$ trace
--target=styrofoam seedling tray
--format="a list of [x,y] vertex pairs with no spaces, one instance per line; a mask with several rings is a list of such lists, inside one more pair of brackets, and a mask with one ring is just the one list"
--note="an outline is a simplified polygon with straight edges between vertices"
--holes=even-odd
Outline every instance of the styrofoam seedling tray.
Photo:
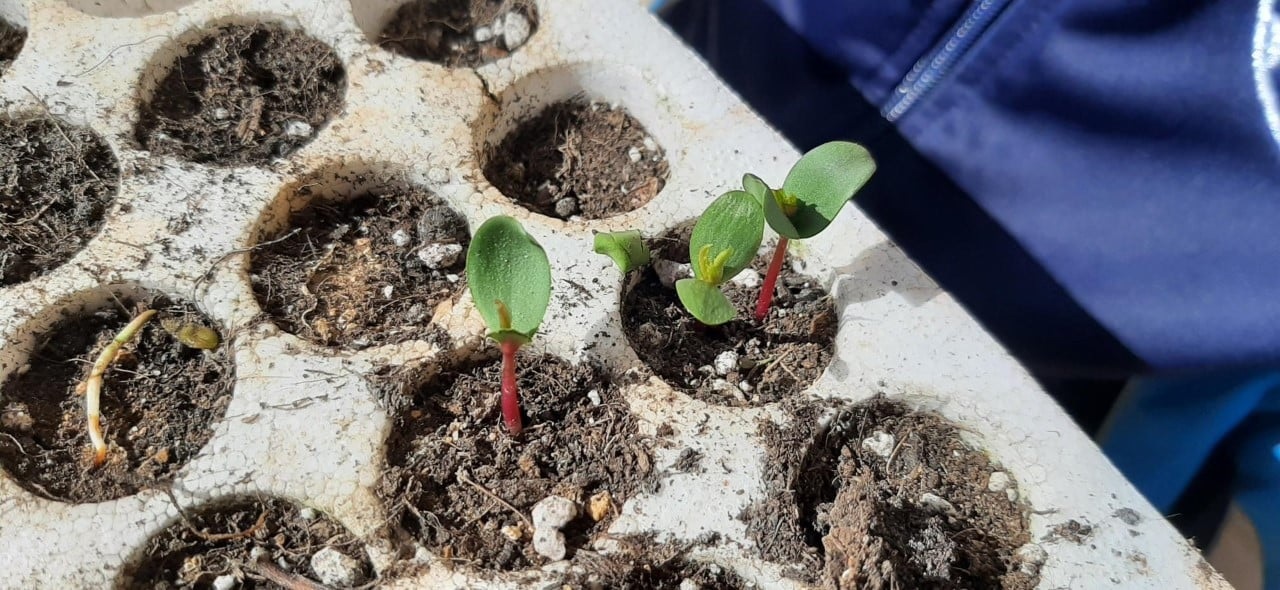
[[[364,182],[409,183],[432,190],[465,215],[472,229],[494,214],[514,214],[548,250],[556,280],[552,306],[535,348],[576,360],[589,349],[619,371],[638,363],[623,334],[618,310],[623,281],[607,258],[591,253],[592,232],[639,228],[650,236],[691,217],[750,170],[776,185],[799,154],[715,78],[703,63],[633,0],[539,0],[539,30],[512,56],[476,69],[450,69],[397,56],[375,46],[370,37],[400,2],[387,0],[0,0],[0,14],[29,28],[26,46],[0,81],[0,104],[9,115],[42,111],[97,131],[114,149],[122,171],[121,187],[100,235],[68,263],[29,283],[0,289],[0,380],[28,361],[31,342],[61,314],[106,304],[104,285],[155,290],[195,302],[221,325],[234,352],[237,380],[233,400],[204,451],[182,470],[172,489],[186,508],[237,495],[276,494],[322,510],[368,539],[377,568],[389,565],[386,542],[377,535],[386,518],[374,493],[390,422],[366,378],[377,366],[442,362],[486,346],[480,321],[466,294],[434,315],[457,341],[452,351],[416,342],[352,352],[322,348],[280,331],[263,319],[249,284],[246,249],[287,222],[293,187],[303,180],[366,173]],[[820,278],[836,297],[840,318],[836,360],[810,389],[812,397],[863,400],[879,392],[953,419],[1015,479],[1031,513],[1033,539],[1072,519],[1094,527],[1087,543],[1047,542],[1040,588],[1227,588],[1193,548],[1134,490],[1015,361],[855,208],[848,207],[832,230],[796,247],[805,272]],[[345,107],[305,148],[268,167],[216,168],[140,151],[132,132],[139,104],[184,45],[217,23],[269,21],[299,28],[333,47],[348,71]],[[672,171],[663,191],[644,208],[599,222],[562,221],[528,213],[492,188],[482,173],[482,154],[518,122],[548,103],[579,93],[626,107],[666,151]],[[656,469],[669,467],[684,445],[703,452],[707,463],[731,462],[732,473],[672,474],[658,493],[629,500],[611,533],[657,532],[660,540],[690,540],[709,531],[722,534],[725,543],[699,552],[769,589],[798,587],[781,577],[781,566],[756,560],[738,513],[763,494],[758,418],[786,419],[776,406],[746,409],[711,406],[674,392],[656,378],[625,391],[645,430],[672,423],[678,444],[656,452]],[[98,504],[68,505],[35,497],[4,476],[0,483],[0,585],[7,588],[107,588],[144,542],[178,516],[160,489]],[[520,581],[436,568],[389,583],[392,588],[519,587]],[[1129,525],[1115,514],[1130,508],[1141,520]],[[175,219],[191,223],[182,234],[168,230]],[[690,434],[705,415],[708,427],[697,438]]]

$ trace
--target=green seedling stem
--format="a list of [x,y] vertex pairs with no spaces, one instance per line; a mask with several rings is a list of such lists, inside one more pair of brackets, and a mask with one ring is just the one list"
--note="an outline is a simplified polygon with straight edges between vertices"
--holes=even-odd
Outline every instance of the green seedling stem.
[[145,324],[156,315],[156,310],[147,310],[137,316],[117,334],[113,340],[104,347],[93,366],[90,374],[85,383],[86,407],[89,434],[93,452],[93,466],[99,466],[105,461],[108,450],[102,432],[100,417],[100,401],[105,373],[116,358],[121,348],[133,339]]

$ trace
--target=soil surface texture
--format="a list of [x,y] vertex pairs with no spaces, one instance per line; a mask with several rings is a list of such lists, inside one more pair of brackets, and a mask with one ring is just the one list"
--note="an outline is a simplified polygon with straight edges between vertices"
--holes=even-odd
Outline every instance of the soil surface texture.
[[45,117],[24,120],[0,119],[0,286],[15,284],[40,276],[64,263],[82,249],[100,231],[105,213],[117,190],[119,179],[118,163],[109,146],[95,132]]
[[[183,327],[198,326],[214,329],[213,324],[195,308],[159,297],[139,302],[126,298],[97,312],[64,320],[40,339],[24,373],[11,375],[0,388],[0,464],[25,488],[43,497],[74,503],[98,502],[117,498],[166,484],[207,442],[230,401],[234,379],[232,357],[225,342],[209,352],[185,346],[172,334]],[[88,376],[100,352],[135,316],[147,308],[159,311],[117,355],[104,377],[101,399],[101,423],[109,450],[105,464],[93,468],[83,396],[76,389]]]
[[685,548],[669,545],[655,545],[650,540],[642,539],[622,553],[586,554],[579,561],[587,573],[573,573],[564,580],[564,588],[574,590],[687,590],[692,587],[698,590],[745,590],[756,587],[746,582],[730,569],[714,563],[700,562],[687,558]]
[[578,216],[587,219],[602,219],[637,209],[652,200],[664,186],[669,174],[669,166],[663,149],[657,145],[640,123],[622,109],[606,103],[578,98],[550,105],[530,120],[521,124],[488,155],[485,174],[489,181],[505,195],[535,212],[562,219]]
[[228,166],[265,163],[287,156],[311,140],[320,128],[342,109],[347,75],[333,49],[306,34],[274,24],[222,26],[186,48],[141,109],[135,137],[143,147],[156,153],[177,155],[191,161]]
[[568,499],[577,507],[577,514],[563,529],[569,559],[607,529],[626,500],[639,490],[657,488],[651,455],[624,400],[601,369],[587,364],[573,365],[554,357],[522,353],[517,363],[525,431],[513,439],[502,425],[499,404],[500,362],[492,361],[440,374],[409,398],[387,401],[398,408],[388,448],[388,469],[380,491],[401,527],[436,555],[455,565],[483,570],[519,570],[549,562],[533,550],[530,514],[535,504],[553,494]]
[[318,202],[292,215],[287,228],[252,253],[253,287],[259,303],[282,329],[318,344],[356,349],[415,340],[433,340],[447,335],[430,321],[437,305],[452,299],[465,285],[465,261],[469,235],[466,220],[442,201],[423,190],[408,190],[362,195],[344,203]]
[[[779,278],[771,311],[762,324],[755,321],[754,311],[761,286],[747,286],[736,278],[722,288],[738,311],[738,318],[719,326],[704,326],[683,307],[674,287],[665,286],[652,265],[640,271],[638,282],[624,295],[622,315],[625,334],[641,360],[673,387],[703,401],[724,405],[753,406],[774,402],[797,396],[822,374],[832,358],[838,321],[833,301],[816,280],[795,273],[785,264]],[[689,261],[687,241],[673,247],[674,238],[659,238],[650,245],[656,256],[668,251],[677,254],[677,260]],[[759,259],[755,268],[742,271],[762,278],[767,261]]]
[[179,588],[212,589],[219,578],[233,578],[239,590],[291,590],[319,588],[351,588],[364,585],[375,577],[373,569],[361,543],[340,524],[315,510],[300,507],[284,500],[269,498],[260,500],[242,500],[233,504],[193,511],[185,510],[178,520],[149,540],[138,562],[126,568],[120,590],[153,590]]
[[[827,590],[954,589],[1033,589],[1039,581],[1035,564],[1018,564],[1014,551],[1030,541],[1025,508],[1006,492],[989,490],[992,473],[1000,471],[987,457],[963,443],[955,427],[936,414],[913,412],[899,404],[878,398],[861,405],[841,408],[827,427],[818,425],[827,408],[813,404],[796,408],[791,426],[761,425],[768,451],[766,473],[770,494],[745,513],[749,535],[756,540],[765,559],[802,566],[798,576]],[[1007,488],[1016,490],[1016,483],[1009,479]]]
[[412,0],[398,8],[380,33],[380,44],[394,52],[415,59],[431,61],[450,67],[477,67],[506,57],[526,43],[538,27],[537,10],[533,0]]
[[25,29],[0,18],[0,74],[2,74],[17,57],[25,43],[27,34]]

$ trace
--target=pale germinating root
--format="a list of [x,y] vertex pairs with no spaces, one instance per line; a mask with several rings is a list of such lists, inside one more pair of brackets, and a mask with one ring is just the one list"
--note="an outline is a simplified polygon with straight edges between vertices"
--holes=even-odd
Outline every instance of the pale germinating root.
[[108,449],[103,436],[100,419],[100,400],[104,374],[116,357],[122,346],[131,341],[145,324],[158,313],[154,310],[148,310],[141,313],[119,332],[112,341],[105,346],[99,355],[88,378],[84,383],[84,392],[86,396],[86,410],[88,422],[88,429],[93,451],[93,466],[99,466],[105,461]]

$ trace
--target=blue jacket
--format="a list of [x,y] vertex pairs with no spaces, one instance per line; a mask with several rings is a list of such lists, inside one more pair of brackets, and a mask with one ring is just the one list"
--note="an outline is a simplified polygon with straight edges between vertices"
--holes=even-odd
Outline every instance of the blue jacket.
[[[883,173],[880,188],[858,201],[916,258],[1033,368],[1073,374],[1280,364],[1280,116],[1275,93],[1280,78],[1266,63],[1280,61],[1280,26],[1266,26],[1275,0],[1217,0],[763,0],[836,69],[838,74],[892,125],[859,138],[874,145],[888,133],[905,141],[940,173],[925,183],[916,172],[898,177]],[[765,109],[790,117],[787,101],[801,99],[803,115],[813,119],[812,78],[788,87],[757,62],[756,72]],[[741,36],[774,49],[779,30],[754,30],[744,20]],[[833,104],[826,118],[838,122],[849,117]],[[994,240],[976,226],[999,228]],[[720,3],[722,11],[739,9],[736,2]],[[948,191],[968,196],[941,198]]]

